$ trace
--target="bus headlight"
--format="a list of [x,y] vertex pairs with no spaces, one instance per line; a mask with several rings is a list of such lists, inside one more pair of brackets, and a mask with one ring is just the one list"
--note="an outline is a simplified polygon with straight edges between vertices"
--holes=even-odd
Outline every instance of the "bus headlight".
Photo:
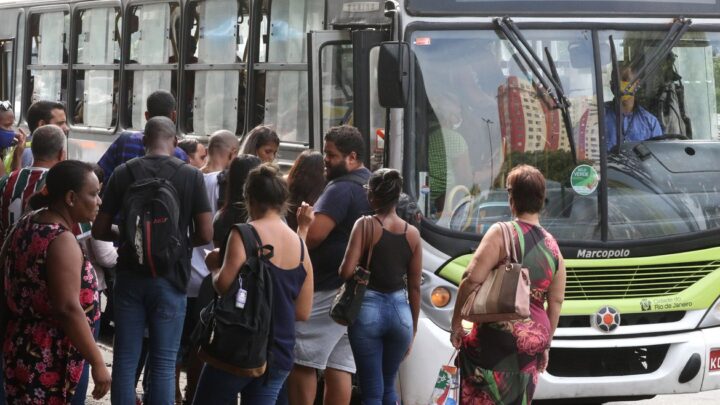
[[442,286],[438,286],[432,290],[431,295],[431,301],[434,306],[438,308],[442,308],[448,305],[450,301],[451,297],[450,291],[446,287]]
[[705,328],[709,327],[720,326],[720,297],[715,302],[709,309],[700,323],[699,328]]

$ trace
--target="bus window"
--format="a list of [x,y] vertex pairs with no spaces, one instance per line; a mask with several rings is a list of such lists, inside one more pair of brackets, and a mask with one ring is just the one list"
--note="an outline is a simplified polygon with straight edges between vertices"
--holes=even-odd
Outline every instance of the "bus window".
[[[509,214],[505,180],[510,169],[519,164],[530,164],[541,170],[547,179],[547,201],[542,214],[545,226],[559,239],[599,239],[598,175],[589,176],[588,188],[576,190],[571,183],[571,174],[579,165],[588,165],[590,174],[599,172],[600,157],[597,106],[594,87],[591,34],[587,31],[559,30],[531,30],[523,33],[542,59],[547,59],[545,48],[551,54],[567,96],[571,103],[570,114],[577,154],[573,157],[561,113],[508,41],[491,31],[415,31],[411,42],[417,59],[416,80],[416,165],[419,177],[419,205],[427,217],[438,225],[460,232],[484,233],[501,213]],[[578,46],[586,52],[573,52]]]
[[14,99],[14,105],[16,124],[19,124],[22,117],[20,112],[22,111],[22,103],[23,83],[24,63],[22,55],[24,54],[25,34],[25,16],[23,11],[18,13],[17,45],[18,55],[16,59],[14,86],[15,84]]
[[68,60],[68,51],[69,13],[65,11],[52,12],[35,13],[30,16],[29,36],[31,45],[30,62],[28,66],[30,103],[40,100],[67,101],[67,81],[66,68]]
[[321,133],[325,134],[330,127],[347,124],[352,126],[353,100],[353,68],[352,47],[348,44],[328,44],[321,49],[320,61],[322,74],[321,98],[322,102],[321,117],[322,126]]
[[[619,146],[614,118],[616,109],[611,83],[613,68],[611,61],[609,36],[613,37],[619,66],[623,74],[637,75],[645,63],[645,58],[654,53],[667,32],[649,31],[602,31],[598,34],[605,44],[602,66],[606,116],[605,125],[608,147],[611,152],[608,156],[608,235],[610,240],[633,240],[662,237],[720,228],[720,209],[716,203],[720,196],[715,188],[707,187],[707,180],[701,176],[688,176],[684,174],[700,169],[684,165],[694,164],[685,148],[672,148],[672,140],[688,138],[709,143],[720,140],[719,118],[720,114],[720,34],[713,32],[687,32],[660,62],[657,68],[640,77],[641,82],[634,94],[623,95],[620,105],[624,136]],[[637,155],[635,148],[640,145],[652,153],[653,159],[643,159],[640,166],[628,166],[627,156]]]
[[284,64],[279,67],[275,65],[270,69],[263,63],[256,64],[256,87],[259,91],[255,93],[256,115],[258,121],[275,127],[283,142],[309,143],[307,71],[307,32],[324,29],[324,0],[276,0],[267,2],[263,9],[264,13],[270,12],[268,31],[261,33],[261,47],[265,49],[268,64]]
[[[371,156],[370,167],[373,171],[385,166],[384,158],[386,127],[386,110],[380,105],[377,86],[370,85],[370,148]],[[377,71],[379,52],[379,47],[373,47],[370,51],[370,83],[377,83],[378,77],[378,71]]]
[[[247,0],[220,0],[216,1],[198,1],[193,4],[193,10],[190,15],[191,25],[187,35],[188,50],[185,67],[186,73],[184,82],[186,103],[185,131],[199,135],[209,135],[216,130],[225,129],[235,132],[242,129],[243,122],[239,121],[240,105],[240,82],[244,80],[247,36],[249,24],[249,5]],[[245,87],[243,82],[242,93]]]
[[127,84],[130,124],[130,128],[142,128],[145,124],[145,101],[150,94],[157,90],[164,90],[169,91],[176,95],[176,81],[178,57],[178,44],[177,35],[180,24],[180,5],[176,2],[168,3],[154,3],[139,5],[130,8],[127,24],[130,39],[129,50],[129,57],[125,67],[128,72]]
[[77,61],[74,65],[75,91],[74,105],[70,109],[74,124],[94,127],[109,128],[115,125],[117,114],[117,100],[119,85],[120,33],[120,8],[92,8],[78,11],[79,27],[76,40],[77,48]]
[[13,74],[13,40],[0,40],[0,101],[11,100],[12,96]]

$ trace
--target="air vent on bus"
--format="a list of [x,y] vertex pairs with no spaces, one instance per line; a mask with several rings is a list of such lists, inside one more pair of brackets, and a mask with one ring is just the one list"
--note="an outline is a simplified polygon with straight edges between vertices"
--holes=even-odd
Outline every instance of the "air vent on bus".
[[662,365],[670,345],[660,345],[633,347],[594,348],[551,348],[548,369],[549,374],[558,377],[588,377],[621,376],[647,374],[654,372]]
[[[720,261],[705,261],[662,265],[627,266],[621,267],[583,268],[568,268],[565,298],[580,300],[611,299],[636,298],[673,295],[681,292],[700,280],[720,267]],[[681,310],[684,308],[672,308]]]

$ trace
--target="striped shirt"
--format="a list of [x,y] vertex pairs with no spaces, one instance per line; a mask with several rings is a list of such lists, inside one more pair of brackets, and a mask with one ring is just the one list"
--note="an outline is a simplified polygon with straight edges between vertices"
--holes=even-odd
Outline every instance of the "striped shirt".
[[44,184],[48,169],[44,168],[29,167],[14,171],[0,179],[0,239],[4,240],[4,238],[9,229],[20,219],[26,208],[27,202],[31,196],[42,188]]
[[[143,132],[138,132],[124,131],[111,145],[98,162],[104,173],[104,183],[107,183],[114,170],[120,165],[136,157],[141,157],[145,155],[145,148],[143,142]],[[188,161],[188,155],[181,149],[176,146],[174,156],[186,162]]]
[[[26,212],[28,199],[44,186],[48,170],[47,168],[28,167],[17,170],[3,177],[0,181],[0,245],[1,245],[8,231],[22,216]],[[79,240],[90,236],[91,224],[87,223],[76,224],[72,231]]]

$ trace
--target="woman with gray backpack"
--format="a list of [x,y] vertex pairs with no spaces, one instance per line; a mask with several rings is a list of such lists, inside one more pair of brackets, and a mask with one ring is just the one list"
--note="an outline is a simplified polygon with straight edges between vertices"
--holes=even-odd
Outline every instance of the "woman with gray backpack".
[[[250,222],[233,226],[226,239],[223,258],[218,248],[208,255],[206,262],[213,275],[213,284],[219,297],[204,309],[201,318],[200,356],[206,363],[201,374],[193,403],[198,404],[232,403],[240,392],[242,404],[273,404],[293,365],[293,350],[295,343],[294,320],[306,320],[311,313],[313,288],[313,270],[304,242],[283,220],[289,194],[287,185],[278,168],[271,164],[264,164],[249,172],[244,191]],[[301,220],[300,227],[308,228],[309,222]],[[308,229],[298,229],[301,234]]]

